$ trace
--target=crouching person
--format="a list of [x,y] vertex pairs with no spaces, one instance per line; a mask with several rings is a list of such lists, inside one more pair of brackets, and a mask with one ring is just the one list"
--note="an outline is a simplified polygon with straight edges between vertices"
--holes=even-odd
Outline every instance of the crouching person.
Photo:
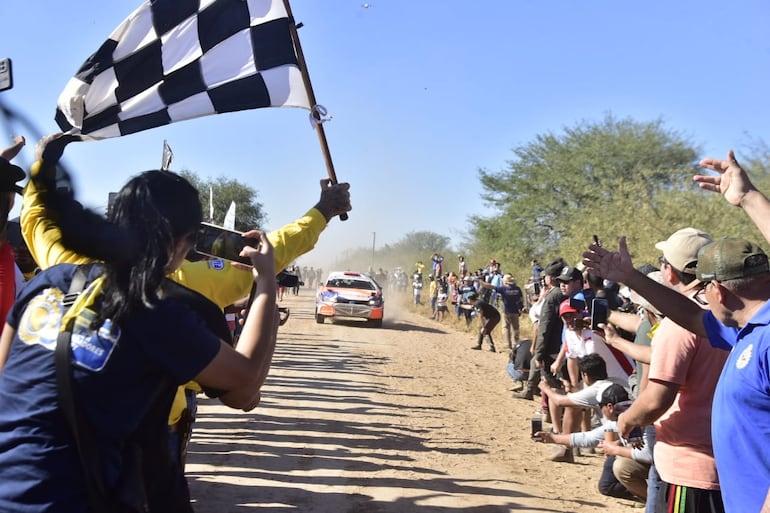
[[[613,383],[602,392],[599,406],[602,414],[602,424],[593,430],[568,434],[556,434],[545,431],[537,432],[534,437],[537,441],[552,444],[559,444],[571,448],[579,447],[583,448],[596,447],[605,442],[605,438],[617,438],[617,419],[620,412],[615,409],[616,404],[628,401],[628,392],[621,386]],[[635,495],[616,478],[613,469],[617,458],[625,458],[622,456],[607,455],[598,485],[599,492],[605,495],[625,499],[632,499],[643,500],[645,495]]]

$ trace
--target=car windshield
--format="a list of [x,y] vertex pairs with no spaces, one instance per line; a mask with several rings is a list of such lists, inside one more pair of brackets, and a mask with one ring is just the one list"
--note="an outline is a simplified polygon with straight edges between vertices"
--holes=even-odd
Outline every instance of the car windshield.
[[377,290],[374,284],[368,281],[354,279],[338,278],[334,278],[327,281],[327,287],[340,288],[349,288],[369,290]]

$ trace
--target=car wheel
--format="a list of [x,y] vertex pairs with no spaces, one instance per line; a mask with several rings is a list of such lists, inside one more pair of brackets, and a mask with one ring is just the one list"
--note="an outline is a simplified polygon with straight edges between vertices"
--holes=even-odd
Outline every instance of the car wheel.
[[370,319],[368,322],[369,326],[375,328],[382,328],[383,323],[383,319]]
[[324,322],[325,317],[323,315],[317,314],[316,313],[315,318],[317,323],[319,324],[323,324]]

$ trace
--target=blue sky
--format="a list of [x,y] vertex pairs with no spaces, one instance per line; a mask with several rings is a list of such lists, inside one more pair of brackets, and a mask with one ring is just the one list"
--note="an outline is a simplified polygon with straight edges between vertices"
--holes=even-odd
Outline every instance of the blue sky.
[[[731,146],[738,151],[752,139],[770,140],[770,4],[764,0],[648,2],[481,0],[371,0],[367,9],[357,0],[292,0],[295,19],[304,23],[300,36],[317,99],[334,118],[325,127],[338,178],[350,182],[354,209],[347,222],[332,221],[314,251],[298,260],[300,264],[333,268],[336,255],[350,248],[396,243],[407,231],[428,230],[449,236],[455,244],[470,230],[468,215],[489,213],[480,197],[477,169],[504,169],[514,147],[533,141],[537,134],[560,131],[583,120],[598,121],[608,113],[641,121],[663,118],[666,128],[680,132],[703,149],[703,156],[724,156]],[[162,140],[167,139],[175,154],[173,170],[189,169],[203,177],[232,176],[258,190],[272,229],[296,218],[318,199],[318,180],[327,174],[320,148],[305,111],[298,109],[263,109],[192,120],[126,137],[69,145],[64,161],[76,175],[79,199],[93,207],[104,206],[108,192],[118,189],[131,174],[160,166]],[[13,58],[15,88],[1,93],[3,101],[32,119],[45,134],[58,131],[53,119],[58,94],[85,59],[140,2],[136,0],[81,0],[55,1],[1,0],[0,56]],[[30,162],[34,146],[31,133],[25,133],[29,146],[20,160]],[[0,131],[0,144],[10,138]]]

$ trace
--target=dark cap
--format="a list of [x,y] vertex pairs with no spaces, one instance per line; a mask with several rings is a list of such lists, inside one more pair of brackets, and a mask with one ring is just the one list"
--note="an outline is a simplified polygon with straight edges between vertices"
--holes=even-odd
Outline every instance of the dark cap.
[[571,266],[564,266],[561,272],[556,278],[556,280],[564,282],[568,282],[576,280],[582,280],[582,272],[576,268]]
[[621,386],[617,384],[613,384],[604,389],[601,395],[600,405],[613,404],[613,405],[621,402],[629,400],[628,392]]
[[18,166],[12,164],[6,159],[0,157],[0,192],[15,192],[21,194],[23,188],[16,183],[26,178],[25,172]]
[[726,237],[713,242],[703,247],[698,254],[698,262],[696,270],[697,278],[704,283],[712,280],[723,281],[753,276],[770,271],[768,263],[768,257],[760,247],[746,240]]

